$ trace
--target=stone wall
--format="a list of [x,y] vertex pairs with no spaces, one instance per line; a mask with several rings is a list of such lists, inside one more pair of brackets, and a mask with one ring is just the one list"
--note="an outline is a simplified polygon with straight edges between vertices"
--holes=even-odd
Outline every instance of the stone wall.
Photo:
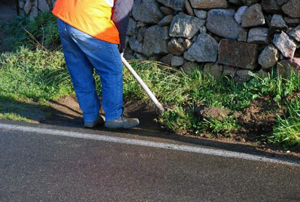
[[272,67],[277,67],[279,73],[286,77],[289,73],[291,65],[300,71],[300,0],[136,0],[133,8],[128,31],[128,46],[125,52],[127,58],[158,60],[176,67],[182,68],[187,72],[201,64],[205,65],[203,69],[218,78],[222,73],[238,80],[248,81],[251,77],[248,71],[257,72],[262,76],[267,74]]
[[[128,59],[147,59],[161,61],[188,72],[202,64],[204,71],[218,77],[223,74],[233,77],[237,80],[250,80],[249,71],[256,72],[262,76],[267,74],[273,67],[277,67],[277,72],[287,77],[293,67],[300,72],[300,0],[136,0],[130,18],[125,56]],[[52,9],[55,0],[19,0],[19,5],[22,14],[28,15],[32,18],[38,15],[38,11],[47,11]]]
[[37,16],[39,12],[42,12],[52,10],[55,0],[18,0],[19,2],[19,9],[20,15],[28,15],[32,19]]

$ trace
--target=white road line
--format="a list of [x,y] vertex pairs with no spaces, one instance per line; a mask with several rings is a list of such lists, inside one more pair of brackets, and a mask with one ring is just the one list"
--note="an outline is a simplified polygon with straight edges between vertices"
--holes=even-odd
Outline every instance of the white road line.
[[289,162],[271,158],[254,155],[222,150],[217,149],[213,149],[203,148],[199,146],[190,146],[174,144],[154,142],[153,141],[139,140],[126,138],[106,136],[104,135],[98,135],[75,132],[47,129],[31,127],[21,126],[10,124],[6,124],[0,123],[0,129],[1,129],[26,132],[44,134],[55,136],[61,136],[68,137],[85,139],[101,141],[108,142],[134,145],[165,149],[181,151],[197,153],[224,157],[228,157],[248,160],[265,162],[274,163],[286,164],[287,165],[300,166],[300,164],[292,162]]

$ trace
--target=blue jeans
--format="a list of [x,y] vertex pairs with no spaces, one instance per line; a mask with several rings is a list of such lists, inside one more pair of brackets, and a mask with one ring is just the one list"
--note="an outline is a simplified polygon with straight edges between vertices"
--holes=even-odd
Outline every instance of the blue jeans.
[[102,90],[102,106],[105,112],[106,121],[118,119],[122,115],[123,95],[123,83],[122,70],[123,68],[121,59],[117,44],[109,43],[98,39],[78,30],[58,18],[58,28],[61,41],[66,62],[76,94],[80,107],[83,112],[83,117],[85,122],[98,120],[99,116],[100,104],[98,96],[95,89],[95,81],[93,75],[94,68],[101,78]]

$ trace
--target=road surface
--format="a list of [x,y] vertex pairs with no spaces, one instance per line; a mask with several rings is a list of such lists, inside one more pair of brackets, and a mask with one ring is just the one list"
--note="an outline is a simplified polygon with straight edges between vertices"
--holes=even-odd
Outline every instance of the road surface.
[[247,154],[200,146],[173,140],[137,137],[130,134],[130,130],[124,133],[108,131],[67,128],[43,125],[29,124],[1,121],[0,126],[0,201],[88,201],[185,201],[216,202],[233,201],[300,202],[300,162],[290,162],[267,158],[251,154]]

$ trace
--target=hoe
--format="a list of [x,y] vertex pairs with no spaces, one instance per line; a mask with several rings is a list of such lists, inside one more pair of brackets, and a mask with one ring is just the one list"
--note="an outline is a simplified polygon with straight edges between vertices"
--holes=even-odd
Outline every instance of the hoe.
[[151,99],[160,111],[160,112],[164,112],[165,110],[161,103],[160,103],[154,95],[140,77],[135,71],[132,67],[122,55],[122,61],[127,68],[134,77],[146,92]]

